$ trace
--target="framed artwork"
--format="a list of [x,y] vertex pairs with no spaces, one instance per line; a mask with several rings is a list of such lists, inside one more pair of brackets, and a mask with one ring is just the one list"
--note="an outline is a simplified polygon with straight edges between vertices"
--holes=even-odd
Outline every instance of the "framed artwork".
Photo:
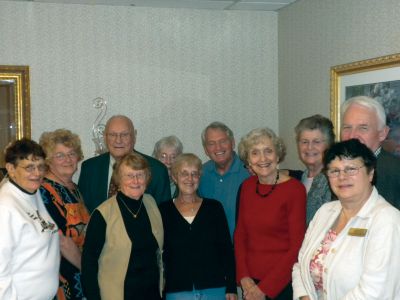
[[335,66],[331,68],[331,98],[330,107],[331,119],[335,127],[336,136],[340,137],[340,115],[341,103],[352,97],[363,95],[371,97],[379,101],[383,106],[385,110],[387,118],[387,124],[390,128],[389,134],[383,145],[384,149],[397,155],[400,156],[400,53],[356,62]]
[[17,139],[24,137],[30,138],[31,132],[30,107],[30,95],[29,72],[29,66],[0,66],[0,168],[4,168],[4,149],[9,143]]

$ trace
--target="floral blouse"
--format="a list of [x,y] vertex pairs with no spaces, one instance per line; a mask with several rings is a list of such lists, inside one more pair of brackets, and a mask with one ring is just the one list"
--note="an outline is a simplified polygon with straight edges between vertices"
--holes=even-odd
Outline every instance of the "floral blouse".
[[310,262],[310,272],[316,291],[317,291],[318,299],[322,299],[323,285],[323,279],[324,261],[326,256],[330,249],[333,242],[337,237],[337,233],[331,229],[330,229],[325,236],[320,245],[316,250],[314,255]]

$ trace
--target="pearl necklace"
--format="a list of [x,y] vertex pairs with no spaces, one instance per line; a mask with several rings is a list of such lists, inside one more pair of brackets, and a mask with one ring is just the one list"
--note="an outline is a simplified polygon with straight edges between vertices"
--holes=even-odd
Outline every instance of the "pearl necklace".
[[279,180],[279,170],[277,170],[277,173],[274,184],[273,185],[269,191],[265,194],[261,194],[259,190],[259,186],[260,184],[259,180],[257,180],[256,187],[256,194],[260,196],[261,197],[265,198],[269,196],[273,191],[276,188],[278,180]]

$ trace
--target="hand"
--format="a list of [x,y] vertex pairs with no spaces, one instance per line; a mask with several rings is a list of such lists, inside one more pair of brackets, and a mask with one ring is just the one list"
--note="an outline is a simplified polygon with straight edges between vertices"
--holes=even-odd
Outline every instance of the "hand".
[[252,288],[255,284],[254,280],[252,278],[248,277],[245,277],[241,279],[240,283],[243,290],[243,294],[244,294],[249,291],[251,287]]
[[232,293],[227,293],[225,296],[226,300],[237,300],[237,295]]
[[265,299],[265,295],[260,289],[257,285],[252,286],[247,292],[244,293],[244,299],[249,300],[263,300]]
[[60,243],[60,247],[62,256],[66,259],[77,268],[81,271],[81,252],[80,250],[72,239],[73,238],[67,237],[63,234],[61,230],[59,232]]

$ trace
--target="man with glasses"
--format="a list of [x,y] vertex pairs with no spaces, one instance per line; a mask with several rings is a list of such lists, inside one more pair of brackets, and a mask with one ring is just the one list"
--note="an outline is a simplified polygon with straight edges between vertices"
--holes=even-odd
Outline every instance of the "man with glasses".
[[90,212],[116,192],[116,188],[111,179],[114,163],[129,153],[133,151],[142,155],[148,161],[151,171],[151,181],[147,187],[146,192],[154,197],[158,204],[171,198],[167,168],[159,161],[151,157],[134,150],[136,139],[136,131],[131,120],[127,117],[122,115],[117,115],[112,117],[107,121],[104,133],[104,139],[109,152],[103,154],[89,159],[83,162],[78,184],[86,205]]
[[377,176],[376,187],[381,195],[396,208],[400,209],[400,159],[389,153],[382,148],[382,144],[389,132],[389,128],[386,124],[386,116],[384,108],[377,100],[364,96],[357,96],[345,101],[342,106],[341,139],[343,141],[355,138],[372,150],[377,158]]
[[203,172],[200,180],[199,195],[205,198],[215,199],[221,202],[224,208],[228,223],[231,236],[232,238],[235,227],[236,207],[237,193],[241,184],[250,174],[234,150],[235,144],[234,136],[232,130],[227,126],[220,122],[213,122],[206,127],[202,133],[202,142],[206,155],[211,159],[203,165]]

